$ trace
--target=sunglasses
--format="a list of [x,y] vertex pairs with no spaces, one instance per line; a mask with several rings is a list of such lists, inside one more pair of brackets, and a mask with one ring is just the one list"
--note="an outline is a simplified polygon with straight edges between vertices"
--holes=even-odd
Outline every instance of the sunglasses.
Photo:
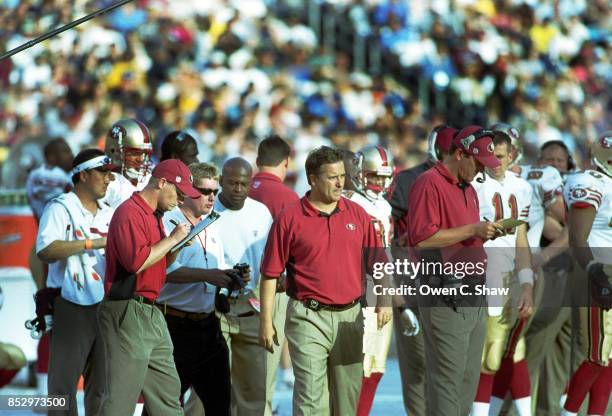
[[202,195],[206,196],[210,196],[211,194],[215,196],[218,194],[219,190],[220,189],[215,189],[196,187],[194,186],[195,189],[199,191]]

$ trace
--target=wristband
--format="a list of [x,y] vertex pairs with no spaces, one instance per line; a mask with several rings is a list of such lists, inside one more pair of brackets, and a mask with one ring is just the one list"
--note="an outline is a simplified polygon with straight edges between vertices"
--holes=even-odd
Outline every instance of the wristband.
[[529,268],[521,269],[518,273],[518,278],[521,285],[527,283],[532,285],[533,287],[534,281],[534,274],[533,270]]
[[93,241],[90,239],[86,239],[84,245],[84,249],[87,250],[92,250],[93,248]]

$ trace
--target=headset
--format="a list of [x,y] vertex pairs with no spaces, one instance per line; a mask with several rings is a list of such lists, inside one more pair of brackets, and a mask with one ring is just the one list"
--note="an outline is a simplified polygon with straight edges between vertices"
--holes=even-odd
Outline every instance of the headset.
[[568,171],[573,171],[576,167],[572,154],[569,149],[567,145],[561,140],[552,140],[545,142],[540,148],[540,152],[539,157],[541,160],[543,151],[549,147],[555,145],[560,147],[564,149],[567,155],[568,159]]

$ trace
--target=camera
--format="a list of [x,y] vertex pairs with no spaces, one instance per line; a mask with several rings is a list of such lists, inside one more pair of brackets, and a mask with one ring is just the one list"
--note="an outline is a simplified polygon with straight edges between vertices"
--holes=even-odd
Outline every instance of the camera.
[[246,286],[243,279],[245,275],[249,273],[250,267],[247,263],[241,263],[234,265],[233,270],[226,273],[232,278],[232,282],[229,288],[218,288],[215,300],[215,306],[218,311],[222,313],[228,313],[230,309],[229,297],[237,297],[238,293],[235,291],[242,289]]

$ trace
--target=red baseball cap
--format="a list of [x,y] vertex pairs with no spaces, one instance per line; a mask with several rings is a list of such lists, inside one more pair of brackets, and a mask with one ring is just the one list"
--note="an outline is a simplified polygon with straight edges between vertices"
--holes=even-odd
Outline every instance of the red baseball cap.
[[184,163],[177,159],[168,159],[159,163],[154,169],[152,173],[152,176],[159,179],[163,178],[174,185],[185,195],[190,198],[195,199],[199,198],[202,195],[192,186],[193,178],[188,168]]
[[453,141],[456,147],[463,150],[466,154],[471,155],[483,165],[489,168],[496,168],[502,163],[494,156],[493,131],[484,129],[480,126],[472,125],[462,129],[454,136]]
[[436,147],[437,147],[444,152],[448,152],[450,149],[453,142],[453,136],[457,133],[457,129],[450,127],[444,127],[438,131],[436,139]]

